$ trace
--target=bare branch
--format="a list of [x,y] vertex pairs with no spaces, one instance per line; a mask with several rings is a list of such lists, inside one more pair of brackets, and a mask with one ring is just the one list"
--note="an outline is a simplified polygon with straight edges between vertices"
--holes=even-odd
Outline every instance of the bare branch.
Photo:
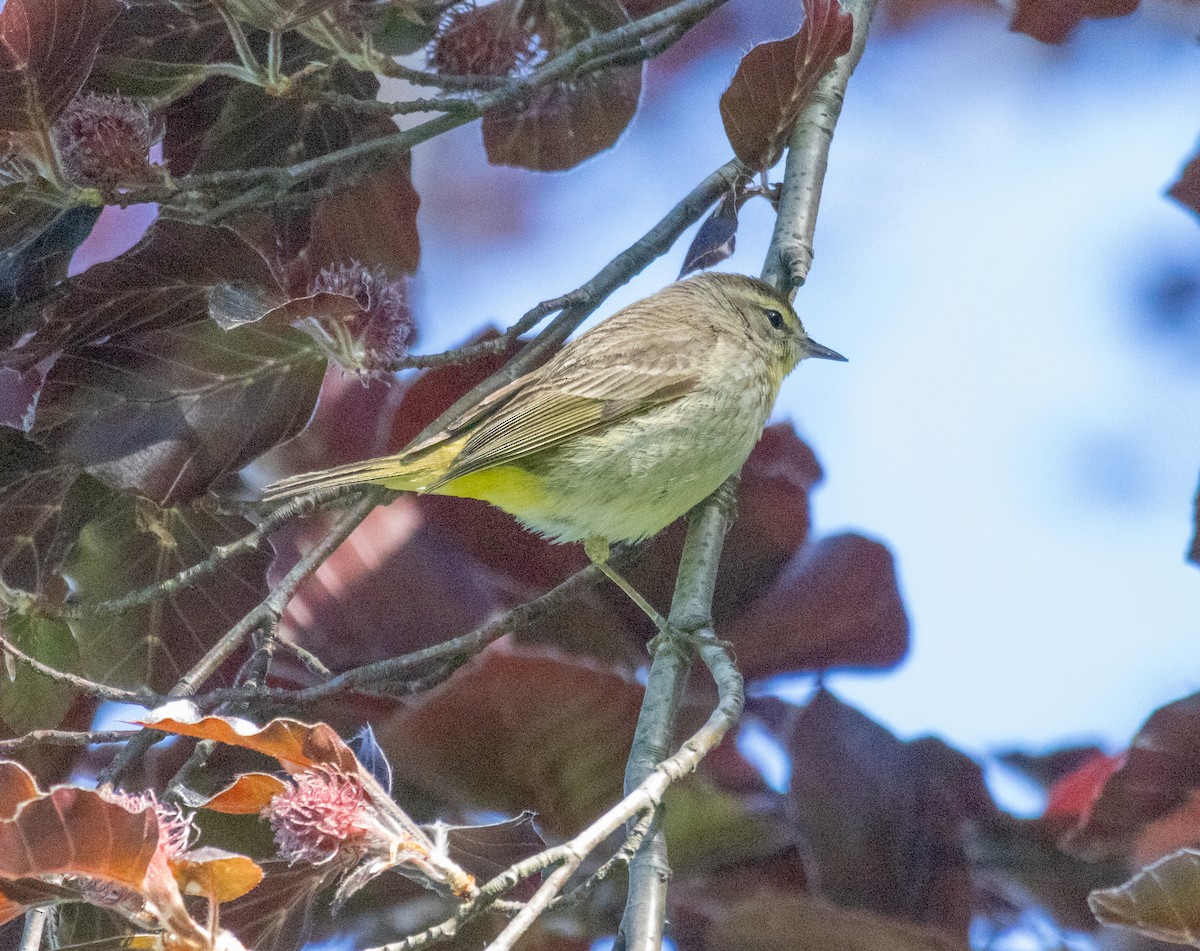
[[152,706],[163,701],[163,696],[149,691],[134,691],[105,685],[81,676],[60,671],[41,662],[24,652],[9,640],[0,631],[0,654],[6,654],[52,680],[68,685],[85,694],[116,702],[148,706]]
[[[442,679],[485,647],[503,635],[525,627],[555,612],[597,583],[601,577],[599,570],[589,565],[538,598],[520,605],[468,633],[411,653],[365,665],[332,677],[323,684],[301,690],[257,687],[239,687],[216,690],[196,700],[205,708],[216,702],[251,700],[272,701],[290,706],[304,706],[343,693],[358,690],[383,691],[414,671],[440,665],[435,673]],[[397,692],[394,687],[386,691],[390,694]]]
[[[709,628],[695,632],[690,639],[709,669],[718,687],[719,702],[704,724],[673,755],[656,765],[641,783],[612,808],[569,841],[517,863],[481,887],[477,896],[460,908],[454,917],[428,930],[369,951],[411,951],[455,937],[461,924],[491,905],[516,884],[534,874],[551,868],[555,870],[502,933],[487,947],[486,951],[511,951],[514,943],[548,906],[585,859],[628,821],[656,813],[669,786],[695,770],[706,754],[717,746],[739,716],[744,702],[742,679],[726,647]],[[646,829],[646,823],[637,823],[630,835]]]
[[841,112],[848,81],[864,52],[869,28],[878,0],[845,0],[843,6],[854,16],[854,31],[850,49],[818,83],[810,100],[800,113],[789,142],[783,186],[778,206],[778,216],[761,277],[790,295],[805,282],[813,259],[813,246],[817,216],[834,130]]
[[[737,476],[733,477],[691,513],[669,618],[670,627],[684,636],[667,638],[662,649],[655,654],[626,770],[625,783],[627,789],[637,788],[664,757],[674,731],[676,709],[691,663],[693,646],[688,635],[712,637],[711,604],[724,536],[734,517]],[[670,873],[665,836],[656,820],[646,843],[630,863],[628,899],[616,946],[638,951],[661,948],[666,910],[666,894]],[[726,709],[733,723],[740,714],[741,677],[731,665],[717,682],[723,704],[728,695],[738,699]]]
[[35,730],[16,738],[0,741],[0,753],[10,753],[39,746],[85,746],[121,742],[135,735],[138,730],[79,731],[48,730]]
[[18,951],[38,951],[42,944],[42,937],[50,912],[49,908],[35,908],[26,912],[23,932]]

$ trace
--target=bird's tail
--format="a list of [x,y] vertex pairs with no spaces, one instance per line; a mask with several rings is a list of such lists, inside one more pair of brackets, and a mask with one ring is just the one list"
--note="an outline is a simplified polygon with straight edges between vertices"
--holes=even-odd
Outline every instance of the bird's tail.
[[315,491],[364,484],[378,484],[401,491],[424,492],[442,477],[461,449],[462,440],[455,440],[418,453],[401,453],[293,476],[278,481],[265,488],[262,501],[275,501],[292,498]]

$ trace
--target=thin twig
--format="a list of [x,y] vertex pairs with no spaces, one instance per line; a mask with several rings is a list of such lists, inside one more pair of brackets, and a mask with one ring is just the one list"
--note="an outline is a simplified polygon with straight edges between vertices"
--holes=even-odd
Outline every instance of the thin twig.
[[81,676],[58,670],[39,661],[19,648],[0,633],[0,654],[6,654],[52,680],[67,685],[88,695],[115,702],[147,706],[152,706],[162,702],[164,698],[160,695],[149,691],[135,691],[105,685]]
[[287,166],[269,166],[195,174],[177,179],[171,188],[130,188],[124,195],[125,200],[156,201],[163,205],[163,211],[176,216],[187,210],[174,207],[171,199],[183,197],[190,201],[204,189],[251,185],[196,218],[200,223],[214,223],[266,199],[272,190],[287,191],[297,183],[330,168],[374,156],[398,154],[412,149],[415,145],[473,120],[490,110],[516,105],[537,89],[576,76],[592,62],[638,46],[643,39],[683,25],[694,25],[727,0],[682,0],[672,6],[615,29],[588,38],[536,68],[530,75],[509,78],[500,87],[478,95],[469,109],[444,114],[412,128],[360,142]]
[[399,102],[388,102],[371,99],[364,99],[347,94],[331,91],[323,91],[317,96],[320,101],[335,108],[363,114],[389,117],[395,115],[425,112],[453,112],[463,110],[473,111],[476,107],[472,100],[459,97],[446,97],[420,98]]
[[36,730],[16,738],[0,741],[0,753],[10,753],[39,746],[85,746],[121,742],[135,735],[139,731],[133,729],[129,730],[89,731]]
[[320,685],[304,689],[238,687],[218,689],[196,699],[205,708],[213,703],[250,700],[272,701],[293,706],[305,706],[349,691],[376,690],[418,670],[441,664],[437,674],[444,677],[505,633],[526,627],[555,612],[598,583],[601,575],[592,565],[579,571],[540,597],[520,605],[466,634],[407,654],[361,666],[333,677]]
[[[711,607],[724,536],[733,519],[737,479],[735,475],[690,514],[688,531],[684,545],[669,618],[671,629],[685,636],[666,636],[664,646],[655,654],[626,769],[625,788],[636,788],[665,756],[674,731],[677,706],[692,660],[692,632],[711,632]],[[666,911],[666,893],[670,875],[666,840],[661,828],[661,817],[656,816],[646,843],[630,863],[628,898],[616,945],[629,951],[650,951],[661,948]],[[735,687],[732,680],[721,693],[722,697]],[[736,675],[736,693],[740,688],[740,675]]]
[[110,600],[94,602],[71,602],[60,605],[47,604],[33,599],[20,599],[18,591],[7,594],[0,587],[0,594],[10,607],[20,612],[66,620],[75,620],[103,615],[120,614],[170,595],[218,569],[231,558],[259,549],[274,531],[312,504],[306,500],[292,500],[271,511],[254,530],[237,540],[214,548],[207,558],[171,577]]
[[854,30],[850,49],[818,83],[809,101],[802,110],[790,138],[783,185],[778,205],[778,217],[762,272],[762,279],[791,295],[805,282],[813,259],[813,246],[818,212],[834,130],[841,112],[848,81],[864,52],[869,28],[878,0],[845,0],[844,7],[854,16]]

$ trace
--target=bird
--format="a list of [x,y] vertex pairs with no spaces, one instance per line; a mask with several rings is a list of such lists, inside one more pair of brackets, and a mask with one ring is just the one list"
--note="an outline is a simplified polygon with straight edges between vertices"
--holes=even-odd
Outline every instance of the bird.
[[846,361],[846,357],[810,339],[787,296],[757,278],[724,272],[704,272],[672,284],[629,305],[565,345],[552,359],[480,400],[432,436],[421,438],[395,454],[281,479],[263,490],[267,502],[354,485],[373,484],[396,490],[481,499],[513,515],[526,528],[557,543],[582,542],[588,557],[667,633],[666,621],[608,562],[610,544],[648,539],[697,505],[743,465],[760,436],[784,379],[804,358]]

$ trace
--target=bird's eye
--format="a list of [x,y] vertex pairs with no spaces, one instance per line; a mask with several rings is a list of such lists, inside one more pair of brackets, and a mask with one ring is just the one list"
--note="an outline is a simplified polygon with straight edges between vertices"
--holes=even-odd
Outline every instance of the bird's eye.
[[774,310],[766,310],[765,314],[772,327],[776,329],[781,329],[784,325],[784,318],[780,311]]

